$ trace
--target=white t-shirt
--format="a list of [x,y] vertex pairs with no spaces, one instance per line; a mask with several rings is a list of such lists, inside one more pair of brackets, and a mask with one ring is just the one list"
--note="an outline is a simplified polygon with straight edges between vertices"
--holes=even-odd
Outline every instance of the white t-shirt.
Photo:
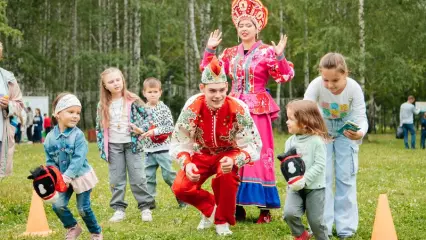
[[414,105],[410,103],[406,102],[402,104],[400,108],[400,125],[405,124],[413,124],[413,114],[418,114],[420,113],[420,109],[416,109]]
[[110,119],[109,132],[109,143],[127,143],[131,142],[130,128],[129,123],[129,119],[128,112],[123,102],[123,98],[119,98],[121,99],[113,100],[109,108]]
[[317,102],[321,113],[325,119],[341,119],[353,121],[359,126],[361,131],[365,134],[368,130],[368,125],[364,95],[360,85],[354,80],[350,78],[347,78],[347,83],[344,90],[339,95],[335,95],[324,87],[322,76],[319,76],[310,83],[305,93],[304,98],[306,100],[310,100]]

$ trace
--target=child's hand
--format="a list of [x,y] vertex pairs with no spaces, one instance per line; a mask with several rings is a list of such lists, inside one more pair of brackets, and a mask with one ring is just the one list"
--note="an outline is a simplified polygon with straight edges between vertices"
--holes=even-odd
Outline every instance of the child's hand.
[[142,138],[144,138],[154,136],[154,129],[150,129],[152,130],[149,130],[146,132],[142,134]]
[[232,158],[226,156],[224,157],[220,160],[220,163],[223,174],[224,172],[225,174],[231,172],[233,167],[233,162]]
[[2,96],[0,99],[0,104],[1,108],[6,109],[8,106],[9,102],[9,98],[6,94],[6,96]]
[[361,131],[354,131],[350,130],[346,130],[343,132],[346,137],[352,140],[357,140],[361,139],[364,135]]
[[200,174],[198,174],[198,169],[194,163],[188,163],[187,165],[186,163],[185,169],[186,175],[188,179],[192,182],[198,182],[200,178]]
[[306,184],[305,178],[303,176],[302,178],[291,184],[288,186],[294,191],[298,191],[304,188]]
[[132,123],[128,124],[130,125],[131,131],[135,133],[136,134],[143,134],[144,132],[143,130],[137,127],[137,126]]
[[62,175],[64,182],[65,183],[68,188],[70,184],[72,180],[72,179],[66,175]]

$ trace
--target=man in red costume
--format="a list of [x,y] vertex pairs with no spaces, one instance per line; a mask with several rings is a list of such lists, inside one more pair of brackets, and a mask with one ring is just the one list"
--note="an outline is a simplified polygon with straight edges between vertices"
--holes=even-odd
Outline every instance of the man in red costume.
[[[197,228],[199,230],[208,228],[215,224],[217,234],[222,235],[232,234],[228,226],[235,224],[235,215],[236,194],[239,182],[238,168],[246,164],[259,159],[259,155],[262,145],[259,133],[250,115],[248,107],[240,100],[227,96],[228,84],[224,70],[219,64],[215,56],[208,66],[204,69],[199,87],[202,93],[195,95],[188,99],[177,121],[172,137],[170,152],[171,156],[179,162],[181,166],[172,188],[177,198],[197,208],[202,214],[202,218]],[[200,188],[203,183],[213,174],[217,174],[212,181],[213,194]]]

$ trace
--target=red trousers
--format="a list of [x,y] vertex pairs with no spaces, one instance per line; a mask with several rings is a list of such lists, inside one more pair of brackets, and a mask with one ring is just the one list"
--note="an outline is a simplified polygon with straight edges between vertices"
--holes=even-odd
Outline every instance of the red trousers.
[[[214,209],[214,206],[217,205],[215,216],[215,224],[221,224],[228,223],[231,225],[235,225],[235,217],[236,195],[239,183],[239,178],[237,174],[238,169],[235,165],[233,169],[230,173],[224,174],[221,169],[219,161],[231,152],[225,152],[217,155],[197,154],[193,154],[191,162],[195,164],[199,170],[200,178],[198,182],[191,182],[186,176],[185,171],[181,170],[178,173],[173,184],[172,189],[177,198],[197,208],[205,217],[210,217]],[[211,176],[215,174],[217,175],[212,180],[212,187],[214,195],[205,190],[201,189],[202,184]]]

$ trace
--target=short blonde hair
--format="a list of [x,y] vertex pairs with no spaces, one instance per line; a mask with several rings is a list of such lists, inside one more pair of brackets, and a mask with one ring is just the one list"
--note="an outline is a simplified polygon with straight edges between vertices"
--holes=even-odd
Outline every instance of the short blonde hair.
[[161,91],[161,81],[159,79],[152,77],[148,77],[150,78],[145,79],[143,83],[143,88],[144,90],[148,88],[159,88]]

